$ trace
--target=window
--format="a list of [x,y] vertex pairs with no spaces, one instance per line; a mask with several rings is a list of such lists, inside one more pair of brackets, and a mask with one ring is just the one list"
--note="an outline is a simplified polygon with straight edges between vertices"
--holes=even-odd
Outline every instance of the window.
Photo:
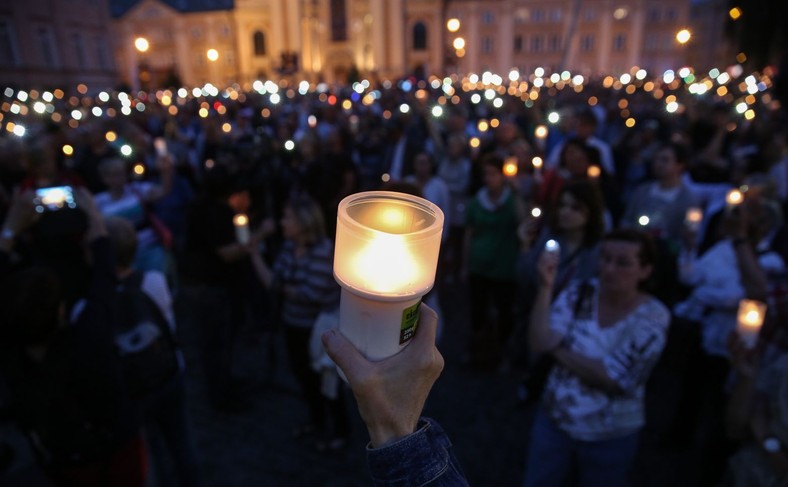
[[519,8],[515,13],[515,24],[521,24],[525,23],[528,19],[530,14],[529,10],[526,8]]
[[550,21],[553,22],[560,22],[561,20],[562,13],[561,9],[553,9],[550,13]]
[[519,53],[522,52],[523,48],[523,40],[522,35],[515,35],[514,40],[513,49],[515,53]]
[[266,48],[266,43],[265,34],[261,31],[254,31],[253,38],[254,55],[257,57],[263,57],[267,55]]
[[647,20],[650,22],[658,22],[660,19],[660,11],[658,7],[650,7],[647,13]]
[[626,46],[626,39],[625,35],[621,34],[619,34],[614,37],[613,44],[613,50],[618,52],[623,51],[625,50]]
[[675,21],[677,18],[677,13],[675,9],[671,8],[668,8],[665,13],[665,17],[667,21]]
[[413,50],[422,51],[427,49],[427,30],[426,25],[422,22],[417,22],[413,27],[413,37],[412,41],[413,45]]
[[548,44],[548,50],[553,52],[560,51],[561,47],[561,37],[558,35],[554,34],[549,37]]
[[229,50],[224,52],[222,57],[225,59],[225,64],[229,66],[234,66],[235,63],[234,58],[234,52]]
[[490,25],[494,23],[495,19],[494,13],[490,10],[485,10],[482,12],[481,19],[483,24],[486,25]]
[[202,32],[201,28],[197,27],[193,27],[191,31],[191,34],[194,39],[198,39],[202,38]]
[[84,43],[81,34],[76,33],[71,36],[74,49],[76,57],[77,65],[79,68],[83,69],[87,67],[87,62],[86,58],[85,53]]
[[583,17],[584,21],[588,22],[592,22],[596,20],[596,11],[592,8],[588,8],[584,10]]
[[41,58],[46,66],[51,67],[59,67],[59,60],[55,48],[54,41],[51,30],[41,26],[36,32]]
[[594,36],[590,34],[586,34],[581,39],[581,51],[587,52],[594,50]]
[[534,22],[540,22],[544,21],[545,15],[544,11],[540,9],[535,9],[532,14],[531,19]]
[[658,49],[659,41],[658,36],[654,34],[648,34],[645,39],[645,46],[644,46],[646,50],[651,51]]
[[110,58],[107,49],[107,43],[100,37],[95,37],[96,53],[96,57],[98,61],[99,67],[102,69],[111,69]]
[[230,25],[225,24],[221,25],[220,30],[221,36],[225,38],[230,37],[231,31],[231,30],[229,26]]
[[490,37],[484,37],[482,40],[482,45],[481,50],[483,54],[488,54],[492,53],[493,49],[493,39]]
[[15,35],[12,23],[6,20],[0,20],[0,65],[11,66],[19,64],[19,61],[16,46]]
[[533,36],[531,40],[531,51],[534,52],[541,52],[543,47],[543,38],[540,36]]
[[331,40],[337,42],[347,40],[347,35],[346,4],[345,0],[331,0],[330,4],[331,6]]

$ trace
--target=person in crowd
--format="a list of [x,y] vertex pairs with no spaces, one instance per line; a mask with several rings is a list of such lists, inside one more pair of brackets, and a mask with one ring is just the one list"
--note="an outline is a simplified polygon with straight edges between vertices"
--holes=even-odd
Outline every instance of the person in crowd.
[[[611,175],[615,174],[615,166],[611,148],[609,144],[595,135],[599,124],[599,121],[593,111],[589,109],[582,109],[575,116],[575,124],[574,137],[584,143],[584,144],[597,150],[599,154],[599,164],[604,172]],[[555,168],[561,166],[561,160],[563,157],[564,146],[571,138],[554,147],[547,158],[546,165],[547,168]]]
[[[172,299],[164,274],[156,271],[141,272],[132,268],[137,246],[137,234],[131,222],[121,217],[107,217],[105,223],[115,256],[115,275],[121,287],[141,291],[143,303],[134,298],[129,299],[128,304],[137,309],[124,310],[144,323],[116,338],[119,350],[128,352],[127,360],[135,360],[136,397],[141,413],[151,467],[151,474],[156,476],[158,485],[180,485],[187,486],[200,485],[199,467],[186,411],[185,364],[183,353],[177,345],[175,318]],[[171,459],[178,477],[174,479],[166,477],[166,465],[161,462],[163,457]],[[126,304],[120,294],[116,302]],[[151,322],[156,323],[156,329],[149,328]],[[131,381],[127,379],[127,386],[131,388]]]
[[700,257],[695,254],[693,240],[688,238],[679,257],[680,279],[692,288],[689,297],[675,306],[674,314],[695,328],[698,342],[689,348],[685,370],[692,371],[684,380],[683,395],[674,429],[683,433],[699,457],[699,484],[713,486],[719,481],[726,459],[735,447],[723,434],[723,418],[720,407],[726,400],[725,386],[731,370],[727,341],[729,335],[736,325],[738,303],[743,298],[766,300],[768,293],[768,274],[781,272],[785,267],[781,257],[774,251],[758,252],[759,245],[781,222],[779,206],[756,199],[746,200],[734,210],[727,211],[723,223],[727,235]]
[[[547,212],[548,223],[535,239],[531,234],[531,227],[538,223],[538,218],[532,218],[521,224],[518,230],[521,246],[517,264],[518,295],[517,300],[519,322],[517,337],[526,338],[529,327],[528,321],[539,285],[537,265],[549,240],[555,240],[560,246],[560,256],[552,296],[557,298],[572,281],[586,281],[596,276],[598,256],[598,244],[604,232],[604,219],[602,198],[596,186],[588,182],[579,181],[564,185],[558,198],[558,205],[553,211]],[[528,357],[527,347],[522,339],[512,343],[511,353],[515,362],[528,363],[537,367],[529,371],[523,392],[531,399],[538,399],[540,389],[548,371],[544,366],[537,366],[536,357]]]
[[[689,162],[689,153],[683,146],[673,143],[669,143],[662,146],[656,153],[652,162],[652,172],[655,177],[655,181],[644,183],[634,190],[619,224],[623,228],[642,228],[658,238],[678,244],[682,236],[687,209],[699,205],[697,199],[690,189],[683,182],[682,177]],[[644,216],[648,217],[647,221],[640,219]]]
[[239,412],[247,409],[250,405],[243,395],[241,384],[232,374],[233,350],[238,330],[244,323],[246,286],[248,282],[249,260],[245,244],[237,241],[233,220],[235,214],[228,201],[233,189],[233,183],[225,166],[218,163],[206,173],[203,186],[203,193],[192,206],[188,219],[188,239],[186,244],[185,269],[190,273],[189,278],[193,283],[194,301],[196,305],[194,326],[198,331],[201,350],[201,359],[210,403],[215,410],[230,412]]
[[580,485],[626,486],[637,450],[639,431],[644,425],[644,405],[645,383],[664,346],[670,317],[667,308],[645,291],[645,286],[656,262],[653,244],[647,235],[633,230],[616,230],[604,236],[600,248],[599,279],[584,285],[578,282],[569,287],[550,305],[560,257],[556,252],[544,252],[538,263],[540,284],[530,318],[530,342],[533,353],[552,353],[556,363],[549,375],[540,406],[536,413],[528,447],[524,486],[562,486],[573,470]]
[[536,205],[547,207],[554,205],[561,187],[568,181],[589,180],[589,167],[599,167],[599,153],[597,149],[588,145],[580,139],[572,138],[565,141],[562,145],[559,161],[557,166],[546,171],[535,197]]
[[467,154],[467,137],[462,133],[453,133],[448,137],[445,155],[441,157],[438,166],[437,174],[448,186],[450,194],[450,206],[446,215],[449,222],[448,232],[445,250],[441,256],[444,263],[444,270],[452,282],[457,276],[460,269],[465,226],[465,211],[468,199],[468,193],[470,188],[472,163]]
[[351,430],[340,390],[333,400],[321,393],[321,375],[312,369],[309,351],[309,344],[313,328],[321,313],[338,309],[340,289],[333,276],[334,244],[327,238],[322,212],[317,203],[305,196],[287,202],[280,222],[284,243],[272,267],[268,265],[253,247],[250,252],[253,266],[259,278],[267,288],[277,293],[281,300],[280,319],[284,326],[285,340],[291,369],[300,386],[309,409],[309,421],[296,429],[294,436],[298,437],[317,436],[317,448],[321,450],[336,450],[346,447]]
[[359,412],[367,428],[370,440],[366,450],[367,461],[373,484],[380,487],[398,485],[426,485],[460,487],[469,485],[452,450],[452,444],[446,433],[435,420],[420,416],[432,386],[443,370],[444,360],[435,345],[438,317],[427,305],[421,304],[419,312],[419,326],[412,340],[400,353],[379,362],[370,362],[337,330],[326,331],[321,338],[326,351],[346,376],[355,396]]
[[[504,160],[496,154],[489,154],[482,159],[485,185],[469,203],[466,215],[466,237],[463,275],[467,277],[470,302],[471,324],[471,334],[469,346],[470,358],[479,365],[489,366],[497,363],[500,358],[500,346],[506,343],[514,325],[513,310],[516,285],[515,267],[518,250],[517,228],[524,215],[523,205],[509,185],[503,172]],[[497,324],[492,322],[490,316],[492,309],[497,313]]]
[[735,379],[726,407],[726,432],[728,437],[742,441],[741,446],[731,458],[721,486],[730,487],[767,486],[780,486],[788,476],[788,410],[785,406],[788,402],[788,349],[786,339],[785,313],[786,307],[781,307],[775,312],[770,309],[767,313],[780,324],[778,340],[768,344],[761,339],[757,347],[752,348],[744,344],[735,331],[729,335],[728,343]]
[[4,316],[0,330],[0,372],[6,379],[11,392],[13,416],[29,434],[43,468],[56,485],[104,486],[109,485],[142,487],[145,481],[146,459],[137,412],[126,390],[120,362],[114,346],[114,324],[113,292],[115,285],[114,260],[103,218],[87,190],[81,189],[74,193],[78,206],[87,216],[89,222],[84,242],[89,246],[92,265],[89,288],[83,299],[72,309],[66,308],[62,290],[70,283],[46,267],[30,267],[9,274],[9,262],[16,238],[37,223],[32,191],[17,192],[4,223],[0,243],[0,277],[3,283],[0,298]]
[[155,218],[149,205],[167,195],[172,187],[172,165],[168,156],[158,158],[161,177],[161,184],[128,180],[128,169],[125,161],[119,158],[111,158],[100,162],[99,171],[108,191],[97,194],[95,198],[99,210],[106,216],[121,216],[131,221],[137,230],[138,240],[137,254],[135,258],[134,267],[141,270],[154,270],[165,273],[166,267],[166,251],[162,239],[166,238],[157,232]]

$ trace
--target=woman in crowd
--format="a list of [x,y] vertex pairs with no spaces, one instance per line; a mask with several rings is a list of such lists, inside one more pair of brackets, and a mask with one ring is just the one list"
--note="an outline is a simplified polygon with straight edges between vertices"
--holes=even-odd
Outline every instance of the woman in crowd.
[[[578,181],[565,185],[559,194],[557,207],[548,214],[548,224],[534,240],[530,232],[531,227],[539,223],[536,217],[520,225],[518,232],[521,243],[521,250],[517,265],[518,293],[517,303],[520,320],[518,337],[528,332],[528,321],[539,284],[537,264],[543,253],[548,240],[555,240],[560,246],[561,251],[552,296],[556,297],[574,280],[585,281],[597,275],[598,243],[604,231],[604,219],[602,198],[596,186],[588,182]],[[527,393],[531,399],[538,399],[538,389],[545,378],[543,370],[529,370],[529,378],[526,382]],[[514,361],[520,361],[528,354],[523,343],[513,343]]]
[[312,199],[300,197],[287,202],[280,222],[284,244],[272,267],[268,266],[256,249],[251,250],[252,262],[258,276],[265,286],[280,294],[280,319],[284,326],[286,344],[291,368],[304,394],[309,410],[309,422],[295,430],[295,436],[319,435],[318,448],[333,450],[344,448],[349,438],[349,423],[340,391],[329,391],[336,399],[330,399],[321,393],[321,376],[312,369],[309,348],[313,326],[321,313],[335,310],[339,304],[340,289],[333,276],[334,245],[326,236],[325,225],[321,209]]
[[98,168],[101,176],[108,189],[95,197],[97,206],[103,215],[124,217],[132,222],[137,230],[138,238],[138,246],[134,267],[140,270],[155,270],[161,272],[166,272],[166,253],[162,239],[162,235],[158,234],[151,217],[148,205],[162,198],[169,193],[172,185],[172,165],[168,155],[157,160],[162,178],[160,184],[135,181],[129,182],[126,162],[118,158],[105,159]]
[[545,252],[537,263],[540,284],[531,315],[530,342],[533,353],[551,353],[557,361],[548,378],[540,406],[536,414],[529,444],[524,486],[562,486],[573,469],[581,486],[626,486],[638,444],[639,431],[644,425],[644,404],[645,382],[665,343],[670,312],[643,289],[655,265],[653,244],[647,235],[631,230],[609,232],[603,239],[600,247],[599,278],[585,285],[575,281],[550,306],[560,258],[556,252]]
[[[482,159],[484,186],[469,203],[466,215],[466,237],[463,275],[468,277],[472,333],[469,350],[478,357],[471,357],[481,365],[494,365],[500,358],[496,349],[507,340],[513,328],[513,308],[515,293],[515,267],[518,249],[517,228],[524,212],[518,199],[503,173],[504,160],[496,154],[488,154]],[[497,330],[490,320],[490,312],[493,308],[497,313]]]

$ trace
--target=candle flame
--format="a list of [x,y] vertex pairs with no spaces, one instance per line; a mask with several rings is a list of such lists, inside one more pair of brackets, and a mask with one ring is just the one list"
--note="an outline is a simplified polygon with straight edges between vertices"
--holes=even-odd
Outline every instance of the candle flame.
[[588,167],[587,172],[587,176],[590,178],[594,179],[598,178],[601,174],[601,169],[597,166],[593,166],[593,165]]
[[511,177],[517,175],[518,171],[517,162],[516,164],[516,158],[514,161],[510,160],[504,164],[503,171],[504,175]]
[[542,167],[543,163],[543,159],[540,157],[537,156],[532,159],[533,168],[534,167],[535,169],[539,169]]
[[731,206],[740,204],[743,200],[743,195],[741,191],[737,189],[731,189],[726,196],[726,203]]
[[234,216],[233,221],[234,225],[238,227],[239,226],[244,226],[248,224],[248,217],[244,214],[238,214]]
[[373,292],[384,293],[391,293],[409,287],[419,274],[419,270],[413,257],[405,245],[403,238],[397,235],[382,234],[377,236],[359,253],[354,266],[364,281],[367,288]]

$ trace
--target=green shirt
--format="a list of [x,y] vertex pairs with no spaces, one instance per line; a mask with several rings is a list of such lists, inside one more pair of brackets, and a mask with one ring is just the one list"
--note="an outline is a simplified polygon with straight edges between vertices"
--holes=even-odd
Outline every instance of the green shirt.
[[476,275],[498,280],[515,280],[516,263],[518,252],[518,241],[517,232],[518,218],[515,197],[514,193],[507,189],[502,197],[503,202],[495,208],[490,201],[485,189],[482,189],[469,204],[466,211],[466,224],[472,235],[470,243],[468,268],[470,275]]

